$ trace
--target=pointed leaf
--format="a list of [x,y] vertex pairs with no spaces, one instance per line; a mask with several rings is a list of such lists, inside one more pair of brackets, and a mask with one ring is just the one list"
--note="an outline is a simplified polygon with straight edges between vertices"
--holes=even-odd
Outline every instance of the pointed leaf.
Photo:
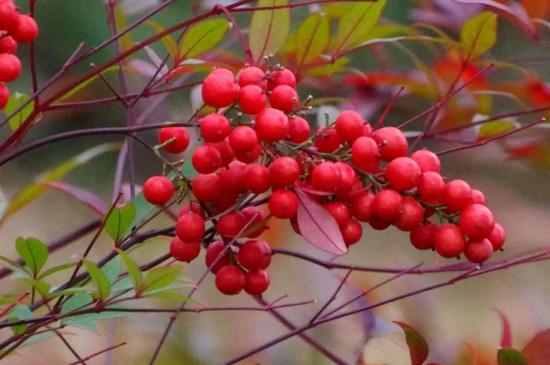
[[[17,305],[9,312],[9,320],[12,322],[16,322],[22,320],[34,318],[32,312],[27,305]],[[14,334],[19,334],[24,333],[28,326],[28,324],[22,324],[16,325],[10,327]]]
[[508,121],[490,121],[492,122],[484,123],[480,128],[478,134],[478,140],[494,137],[503,134],[512,130],[516,129],[516,123]]
[[214,19],[197,23],[188,29],[183,36],[179,50],[179,55],[180,59],[185,59],[192,58],[205,52],[213,48],[222,41],[225,35],[230,28],[230,24],[224,19]]
[[[527,365],[528,363],[526,359],[519,351],[512,349],[500,349],[497,354],[498,365]],[[532,364],[529,362],[530,365]]]
[[120,256],[117,256],[112,259],[100,269],[103,274],[105,275],[108,281],[112,286],[118,277],[119,273],[120,272],[121,260]]
[[523,354],[529,365],[544,365],[548,364],[548,359],[550,359],[550,329],[547,329],[534,336],[524,348],[521,352]]
[[32,287],[36,289],[43,297],[47,297],[49,292],[51,288],[51,285],[47,283],[38,280],[32,279],[28,279],[27,282],[32,285]]
[[344,67],[351,61],[347,58],[338,58],[334,63],[328,64],[324,66],[318,66],[307,69],[304,73],[304,75],[311,76],[330,76],[336,73],[343,72],[345,68]]
[[[34,101],[29,102],[22,110],[9,119],[8,123],[12,131],[17,130],[22,122],[31,114],[34,109]],[[10,95],[8,102],[4,109],[4,112],[6,116],[11,114],[21,105],[29,99],[29,95],[16,92]]]
[[395,323],[401,327],[405,333],[407,345],[408,345],[410,354],[411,361],[411,365],[422,365],[427,358],[429,350],[428,345],[424,338],[412,327],[406,323],[395,321]]
[[31,278],[32,274],[30,273],[28,269],[20,265],[16,262],[7,258],[7,257],[0,255],[0,260],[4,262],[3,266],[13,272],[16,277],[21,278],[28,279],[26,278]]
[[105,214],[107,210],[107,205],[104,200],[94,193],[76,186],[59,182],[42,182],[38,184],[61,191],[71,196],[79,201],[101,216]]
[[[121,10],[119,3],[115,2],[114,11],[117,32],[119,33],[127,28],[127,22],[124,14]],[[127,32],[119,38],[118,42],[120,46],[120,52],[124,52],[130,49],[134,46],[134,43],[131,36],[131,32]],[[125,57],[122,61],[126,63],[130,59]]]
[[486,11],[478,14],[468,20],[462,27],[460,37],[462,45],[467,55],[475,57],[485,53],[495,45],[497,38],[497,26],[496,15],[491,12]]
[[357,45],[366,40],[369,33],[377,23],[388,0],[379,0],[375,2],[357,2],[350,11],[340,18],[337,32],[332,41],[331,47],[333,51],[333,54],[337,54],[346,49]]
[[136,292],[139,292],[142,287],[143,278],[142,273],[137,264],[123,251],[117,249],[118,253],[124,262],[125,265],[128,272],[128,275],[131,281]]
[[330,26],[328,17],[324,14],[320,13],[313,13],[305,19],[296,32],[295,41],[296,57],[299,64],[306,63],[312,61],[325,50],[329,43],[330,35]]
[[[277,53],[284,45],[290,30],[290,12],[289,8],[276,8],[278,9],[254,11],[249,31],[249,45],[254,59],[259,64],[264,55]],[[288,4],[288,0],[258,0],[257,7],[264,7],[283,6]]]
[[89,274],[92,281],[95,285],[97,290],[96,297],[104,301],[108,296],[110,292],[111,288],[111,284],[106,276],[95,264],[85,259],[84,258],[83,263],[88,271]]
[[127,316],[131,314],[131,312],[117,311],[112,311],[106,310],[99,313],[88,313],[71,317],[67,317],[64,324],[85,329],[92,331],[96,331],[97,327],[95,321],[103,319],[109,319]]
[[299,201],[297,220],[301,234],[310,244],[324,251],[337,255],[341,255],[347,253],[347,248],[343,239],[342,234],[333,216],[323,207],[314,201],[305,193],[298,189],[294,189]]
[[45,263],[47,259],[49,254],[47,246],[43,243],[37,239],[33,238],[29,238],[25,239],[20,236],[16,241],[16,249],[19,255],[26,265],[32,272],[34,277],[37,277],[41,269]]
[[[178,53],[178,49],[177,44],[175,40],[172,35],[173,34],[169,34],[160,39],[161,41],[172,60],[179,58]],[[165,29],[159,24],[148,19],[145,23],[153,27],[156,34],[162,33]]]
[[105,231],[116,241],[120,239],[132,223],[136,214],[136,208],[131,204],[127,204],[122,208],[116,207],[112,209],[109,215],[106,219],[105,227]]
[[74,267],[76,264],[75,262],[72,262],[68,263],[53,267],[49,269],[42,272],[37,278],[39,280],[44,278],[55,273]]
[[502,348],[511,348],[512,346],[512,342],[511,329],[509,321],[506,315],[501,311],[497,309],[496,310],[501,320],[502,326],[502,333],[501,337],[500,346]]
[[168,267],[162,267],[154,268],[148,271],[145,276],[143,283],[144,293],[147,293],[158,289],[163,288],[171,284],[178,276],[181,270],[181,267],[173,266]]
[[[87,86],[94,81],[100,77],[98,75],[94,75],[89,78],[81,83],[80,83],[70,90],[68,91],[57,99],[55,101],[53,104],[58,103],[67,99],[74,95],[78,92],[85,88]],[[101,72],[103,76],[104,74],[115,72],[118,71],[120,68],[117,64],[112,66],[108,67]]]

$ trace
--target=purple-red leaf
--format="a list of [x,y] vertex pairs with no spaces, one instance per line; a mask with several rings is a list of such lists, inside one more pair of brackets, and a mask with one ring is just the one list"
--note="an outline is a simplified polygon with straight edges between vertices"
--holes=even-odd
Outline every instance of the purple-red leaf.
[[550,329],[547,329],[534,336],[521,352],[527,361],[528,365],[544,365],[548,364],[548,359],[550,359]]
[[72,185],[59,182],[41,182],[38,184],[61,191],[73,197],[103,217],[107,209],[107,205],[100,197],[93,193],[87,190]]
[[410,354],[411,361],[411,365],[422,365],[428,356],[429,350],[428,345],[424,338],[412,327],[406,323],[395,321],[395,323],[401,327],[405,333],[407,345],[408,345]]
[[512,344],[511,329],[509,321],[506,315],[498,309],[495,309],[499,315],[502,323],[502,334],[500,343],[500,347],[503,348],[512,348]]
[[347,253],[347,247],[344,242],[342,234],[333,216],[323,207],[314,201],[304,192],[295,187],[295,192],[299,200],[299,204],[297,214],[297,221],[302,236],[312,245],[324,251],[337,255],[341,255]]

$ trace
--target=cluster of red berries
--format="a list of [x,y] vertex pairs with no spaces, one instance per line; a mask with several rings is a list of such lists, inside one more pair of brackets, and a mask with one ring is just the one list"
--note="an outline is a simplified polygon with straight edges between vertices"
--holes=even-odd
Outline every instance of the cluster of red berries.
[[5,107],[9,99],[10,95],[9,91],[5,83],[13,81],[19,77],[22,70],[22,66],[20,60],[15,54],[19,43],[30,43],[34,41],[38,34],[38,26],[34,19],[30,16],[25,14],[19,14],[19,10],[15,5],[13,0],[0,0],[0,109]]
[[[289,219],[297,234],[301,232],[296,219],[299,201],[295,190],[299,190],[326,209],[338,224],[344,243],[349,246],[359,241],[363,233],[361,222],[366,222],[375,229],[382,230],[392,225],[409,232],[412,245],[419,249],[433,249],[444,258],[456,257],[463,253],[471,262],[482,263],[504,244],[504,231],[485,204],[485,196],[462,180],[446,181],[441,175],[439,157],[428,150],[420,150],[407,157],[408,142],[401,130],[393,127],[385,127],[375,130],[355,111],[347,110],[340,113],[333,124],[321,127],[311,136],[309,123],[299,115],[302,109],[297,91],[295,75],[287,69],[275,67],[266,72],[256,67],[245,67],[237,77],[228,69],[216,69],[206,77],[202,86],[202,96],[206,105],[224,110],[206,115],[197,121],[203,143],[192,152],[191,161],[198,174],[191,182],[191,190],[196,201],[183,207],[175,226],[176,235],[171,242],[170,249],[173,258],[189,262],[198,256],[202,245],[207,245],[206,264],[216,276],[216,286],[224,294],[237,294],[243,289],[250,294],[261,294],[269,286],[269,277],[265,270],[270,262],[271,251],[267,243],[256,239],[266,228],[267,216],[258,206],[266,202],[271,217]],[[146,199],[153,204],[163,205],[171,200],[174,190],[172,181],[163,176],[154,176],[146,181],[143,191]],[[159,131],[159,142],[168,153],[182,153],[189,145],[189,135],[185,127],[167,126]],[[428,220],[436,215],[442,224],[437,225]],[[213,227],[207,231],[206,221],[211,221]],[[268,193],[268,199],[257,196]]]

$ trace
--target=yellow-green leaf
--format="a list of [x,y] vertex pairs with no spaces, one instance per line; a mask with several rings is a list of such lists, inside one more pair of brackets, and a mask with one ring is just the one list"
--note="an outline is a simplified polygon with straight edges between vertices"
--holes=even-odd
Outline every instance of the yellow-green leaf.
[[516,125],[514,122],[499,120],[501,121],[493,121],[483,124],[480,128],[478,134],[478,139],[484,139],[494,137],[508,132],[516,129]]
[[309,76],[330,76],[336,73],[344,71],[344,66],[348,64],[350,60],[346,58],[338,58],[334,63],[321,66],[314,67],[309,69],[304,72],[304,75]]
[[92,262],[88,260],[84,259],[83,262],[89,274],[92,281],[95,285],[97,290],[94,296],[102,300],[104,300],[108,297],[111,290],[111,285],[108,279],[104,273]]
[[[76,86],[55,100],[53,105],[69,98],[78,92],[83,89],[99,77],[97,74],[96,74]],[[113,72],[120,70],[118,65],[114,65],[105,69],[100,73],[103,75]]]
[[313,60],[326,49],[329,43],[330,36],[329,19],[325,14],[319,13],[314,13],[307,17],[297,30],[295,41],[297,59],[300,64],[306,63]]
[[465,54],[469,57],[476,57],[486,52],[495,45],[497,36],[497,27],[496,14],[486,11],[478,14],[468,20],[462,27],[460,37]]
[[117,249],[118,253],[124,262],[127,269],[129,278],[132,282],[134,289],[136,293],[141,291],[143,280],[143,276],[141,271],[138,266],[128,255],[128,254],[121,250]]
[[[255,11],[252,17],[249,33],[249,45],[254,59],[259,63],[264,55],[277,53],[284,45],[290,30],[290,10],[287,8],[276,8],[278,9],[263,10]],[[264,7],[283,6],[288,4],[288,0],[258,0],[258,7]]]
[[117,150],[121,147],[121,143],[107,143],[92,148],[62,163],[56,167],[47,171],[37,178],[34,184],[27,186],[12,198],[2,218],[2,220],[13,214],[35,199],[37,198],[47,191],[48,187],[39,183],[57,181],[62,178],[69,172],[75,168],[84,164],[96,157],[102,154],[110,151]]
[[336,35],[332,41],[332,45],[333,53],[336,54],[346,49],[357,45],[366,40],[370,31],[374,28],[378,21],[386,4],[387,0],[379,0],[375,2],[364,2],[356,3],[350,11],[340,18]]
[[182,39],[179,51],[179,57],[182,59],[191,58],[203,53],[211,49],[221,42],[230,27],[230,23],[223,19],[214,19],[197,23],[189,28],[185,33]]
[[[176,40],[173,37],[171,33],[161,38],[161,41],[170,57],[174,60],[178,58],[178,48]],[[149,20],[144,23],[153,27],[157,35],[162,32],[166,29],[159,24],[151,20]]]
[[31,271],[33,273],[33,277],[37,277],[40,271],[44,265],[47,260],[49,254],[47,246],[39,240],[34,238],[27,238],[19,237],[16,241],[16,249],[19,255],[26,265]]
[[349,2],[333,2],[335,3],[330,3],[326,5],[323,7],[323,11],[327,14],[330,19],[335,19],[340,18],[349,12],[353,7],[353,3]]
[[[29,102],[22,110],[9,119],[8,123],[12,132],[18,129],[20,125],[24,122],[34,109],[34,101]],[[16,92],[11,94],[7,104],[4,110],[5,115],[7,116],[13,113],[18,107],[24,103],[29,99],[29,95]]]
[[131,204],[127,204],[122,208],[114,207],[109,213],[109,214],[105,219],[105,230],[117,243],[132,223],[136,214],[136,208]]
[[[123,13],[120,8],[120,5],[117,3],[115,3],[114,12],[115,16],[116,26],[117,33],[120,33],[127,28],[127,22],[125,17]],[[118,39],[120,47],[120,52],[124,52],[128,50],[134,46],[134,43],[131,36],[131,32],[127,32]],[[124,63],[128,63],[130,59],[126,58],[122,60]]]

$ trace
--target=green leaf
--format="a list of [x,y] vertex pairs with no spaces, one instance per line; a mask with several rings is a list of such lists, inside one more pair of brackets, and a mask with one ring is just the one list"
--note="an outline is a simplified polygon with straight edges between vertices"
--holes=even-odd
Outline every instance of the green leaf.
[[[160,39],[170,57],[174,60],[178,58],[178,48],[176,40],[173,38],[172,34],[169,34]],[[148,20],[144,23],[153,27],[156,35],[164,31],[166,29],[156,22]]]
[[119,274],[120,270],[121,262],[121,258],[117,255],[101,268],[101,272],[107,277],[108,281],[111,285],[115,282]]
[[[117,281],[112,285],[111,289],[113,292],[124,291],[122,290],[132,289],[134,286],[132,281],[130,277],[128,276]],[[134,297],[134,294],[130,295]]]
[[376,25],[388,0],[379,0],[375,2],[364,2],[356,3],[350,11],[340,18],[337,31],[335,37],[333,37],[331,46],[334,55],[346,49],[350,48],[359,44],[366,40],[369,33]]
[[47,297],[49,292],[51,288],[51,285],[47,283],[38,280],[32,279],[28,279],[27,282],[33,286],[43,297]]
[[305,19],[296,32],[295,41],[296,56],[299,64],[303,64],[312,61],[325,50],[329,43],[330,37],[330,26],[328,17],[324,14],[320,13],[313,13]]
[[25,239],[20,236],[16,241],[16,249],[18,253],[32,273],[34,277],[37,277],[40,271],[47,260],[49,254],[47,246],[43,243],[37,239],[33,238],[29,238]]
[[500,120],[498,121],[493,121],[483,124],[480,128],[478,134],[478,140],[483,139],[494,137],[503,134],[512,130],[516,129],[516,124],[513,122]]
[[13,272],[16,277],[19,278],[26,279],[31,278],[32,274],[28,271],[28,269],[20,265],[16,262],[4,256],[0,255],[0,260],[5,262],[4,263],[3,267],[4,266],[8,269]]
[[87,293],[79,293],[72,296],[68,299],[65,302],[62,306],[61,311],[62,314],[66,314],[74,311],[83,309],[92,303],[93,299],[91,295]]
[[136,215],[136,208],[131,204],[126,204],[122,209],[115,207],[111,210],[108,216],[106,217],[105,230],[113,239],[118,242],[123,235],[133,222]]
[[336,73],[342,72],[345,70],[345,66],[351,61],[347,58],[338,58],[334,63],[323,66],[319,66],[310,68],[304,71],[304,75],[309,76],[330,76]]
[[497,37],[497,28],[496,14],[486,11],[478,14],[468,20],[462,27],[460,37],[463,48],[468,58],[478,56],[486,52],[495,45]]
[[[9,312],[9,319],[11,322],[15,322],[19,321],[33,318],[32,312],[27,305],[17,305]],[[21,324],[17,325],[10,326],[14,334],[20,334],[24,332],[27,328],[29,324]]]
[[143,279],[142,273],[138,266],[125,252],[121,250],[117,250],[117,251],[124,262],[128,272],[128,275],[131,281],[136,292],[139,292],[142,287]]
[[527,365],[528,363],[526,359],[519,351],[513,349],[507,348],[509,349],[500,349],[497,354],[498,365]]
[[[76,86],[64,94],[54,101],[53,105],[54,105],[63,101],[69,98],[74,95],[78,92],[82,90],[87,86],[94,81],[100,77],[98,75],[94,75]],[[113,65],[113,66],[108,67],[101,72],[102,75],[118,71],[121,68],[117,65]]]
[[[255,11],[252,17],[249,33],[249,45],[254,59],[259,64],[264,55],[277,53],[284,45],[290,30],[290,11],[288,7],[274,9]],[[284,6],[288,4],[288,0],[258,0],[257,7],[265,7]]]
[[340,18],[350,12],[353,7],[353,3],[349,2],[331,2],[333,3],[329,3],[323,7],[323,12],[324,12],[330,17],[328,18],[335,19]]
[[111,285],[107,277],[95,264],[85,259],[84,258],[83,263],[86,267],[92,281],[95,285],[97,290],[95,294],[98,299],[105,300],[108,296],[111,289]]
[[55,273],[74,267],[77,264],[74,262],[70,262],[72,263],[68,263],[53,267],[41,273],[37,278],[39,280],[44,278]]
[[428,345],[424,338],[412,327],[405,323],[396,321],[393,323],[395,323],[401,327],[405,333],[407,345],[408,345],[411,361],[411,365],[422,365],[427,358],[429,350]]
[[[31,114],[34,109],[34,101],[31,101],[20,111],[11,118],[9,119],[8,123],[12,131],[16,131],[24,120]],[[4,109],[5,116],[7,116],[13,113],[18,107],[24,103],[30,98],[29,95],[16,92],[10,95],[10,97],[7,104]]]
[[203,53],[211,49],[221,42],[231,25],[224,19],[214,19],[197,23],[188,29],[183,36],[179,50],[179,55],[180,59],[185,59],[194,57]]
[[48,187],[39,183],[50,182],[59,180],[72,170],[88,162],[94,158],[102,154],[119,149],[122,145],[119,143],[107,143],[105,144],[99,145],[85,151],[62,163],[56,167],[44,173],[35,180],[35,184],[26,187],[11,199],[10,203],[2,218],[4,219],[18,211],[32,201],[40,196],[49,189]]
[[145,276],[143,284],[144,292],[145,293],[165,287],[171,284],[178,276],[182,267],[172,266],[170,267],[162,267],[154,268],[148,271]]

